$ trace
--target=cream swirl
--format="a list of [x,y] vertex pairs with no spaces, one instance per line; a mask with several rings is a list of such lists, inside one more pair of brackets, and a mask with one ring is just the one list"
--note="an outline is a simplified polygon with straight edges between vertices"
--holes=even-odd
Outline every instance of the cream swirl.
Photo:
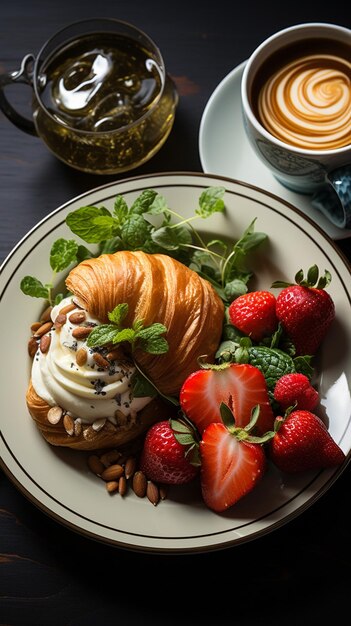
[[[51,337],[50,347],[47,353],[42,353],[39,348],[32,363],[32,385],[37,394],[51,406],[58,405],[62,407],[74,418],[79,418],[82,423],[91,423],[100,418],[106,418],[114,424],[118,424],[132,417],[152,400],[148,397],[133,397],[131,381],[135,368],[132,364],[125,361],[111,361],[109,368],[101,368],[94,360],[94,350],[87,347],[85,340],[77,340],[72,336],[72,332],[75,327],[69,320],[71,313],[81,312],[82,308],[75,308],[67,316],[66,323],[60,328],[49,330]],[[84,365],[77,365],[76,354],[81,347],[87,351],[87,359]],[[61,309],[72,302],[71,297],[62,301],[52,312],[52,318],[54,322]],[[100,323],[87,314],[85,322],[94,325]]]
[[260,121],[270,133],[285,143],[304,149],[321,150],[336,149],[351,143],[351,63],[342,57],[323,54],[302,57],[286,65],[276,72],[268,79],[259,93],[258,102],[258,110]]

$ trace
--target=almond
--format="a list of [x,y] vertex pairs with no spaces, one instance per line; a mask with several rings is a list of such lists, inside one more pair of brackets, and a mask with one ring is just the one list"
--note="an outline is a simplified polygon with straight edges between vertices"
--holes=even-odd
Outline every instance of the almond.
[[37,351],[38,347],[38,343],[35,337],[31,337],[28,342],[28,353],[31,358],[33,358],[35,355]]
[[83,311],[78,311],[71,314],[68,319],[73,324],[81,324],[86,318],[86,313]]
[[40,320],[42,323],[45,322],[49,321],[51,318],[51,312],[53,307],[51,305],[47,307],[42,314]]
[[110,364],[109,361],[104,358],[100,353],[97,352],[93,354],[93,359],[96,364],[100,367],[104,369],[108,369],[110,368]]
[[61,308],[59,313],[63,315],[66,315],[71,311],[76,308],[76,305],[73,303],[71,303]]
[[55,319],[55,327],[56,329],[60,329],[66,322],[66,315],[62,313],[59,313]]
[[124,474],[124,469],[121,465],[117,464],[113,464],[106,468],[104,470],[101,474],[101,478],[106,481],[117,480]]
[[141,498],[145,497],[146,493],[147,485],[147,481],[145,476],[143,472],[139,470],[134,473],[132,487],[133,485],[133,490],[136,495]]
[[103,463],[104,467],[108,467],[113,464],[120,460],[120,456],[121,458],[121,453],[117,450],[111,449],[113,450],[109,450],[101,455],[99,460]]
[[72,332],[72,336],[76,339],[83,339],[87,338],[93,329],[93,327],[85,326],[77,326]]
[[101,475],[105,468],[98,456],[94,454],[90,455],[89,454],[88,461],[87,459],[89,469],[95,474],[99,476]]
[[119,481],[112,480],[114,481],[110,481],[106,482],[106,488],[109,493],[113,493],[119,490]]
[[125,475],[127,479],[131,478],[134,474],[136,467],[136,461],[135,457],[130,457],[126,460],[125,467]]
[[146,494],[150,502],[155,506],[158,504],[160,498],[159,491],[159,490],[156,484],[151,481],[150,480],[147,484]]
[[121,476],[118,482],[118,491],[121,496],[123,496],[127,493],[128,487],[127,481],[125,476]]
[[82,347],[83,348],[79,348],[76,354],[76,361],[78,366],[82,366],[87,362],[88,354],[86,349]]
[[40,346],[40,351],[44,354],[48,352],[51,342],[51,335],[47,334],[44,334],[40,339],[39,348]]
[[34,336],[35,337],[40,337],[47,333],[52,328],[53,324],[51,321],[49,321],[44,323],[35,331]]
[[35,323],[31,324],[30,328],[33,334],[42,326],[42,322],[33,322]]

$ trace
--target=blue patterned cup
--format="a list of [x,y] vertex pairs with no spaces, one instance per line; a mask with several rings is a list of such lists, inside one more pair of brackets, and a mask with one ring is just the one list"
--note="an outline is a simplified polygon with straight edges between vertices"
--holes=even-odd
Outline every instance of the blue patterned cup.
[[322,23],[308,23],[289,27],[269,37],[253,52],[244,69],[241,88],[241,95],[245,130],[251,145],[262,162],[268,167],[279,182],[294,191],[312,195],[312,204],[326,215],[332,223],[340,228],[351,228],[351,30],[337,25]]

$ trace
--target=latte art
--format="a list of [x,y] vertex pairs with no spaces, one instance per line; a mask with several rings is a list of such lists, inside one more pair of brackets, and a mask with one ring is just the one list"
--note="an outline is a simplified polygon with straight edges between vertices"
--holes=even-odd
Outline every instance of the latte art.
[[258,102],[258,112],[261,123],[270,133],[285,143],[304,149],[321,150],[334,149],[351,144],[351,63],[345,59],[331,55],[323,54],[319,55],[310,55],[291,62],[279,70],[268,79],[260,91]]

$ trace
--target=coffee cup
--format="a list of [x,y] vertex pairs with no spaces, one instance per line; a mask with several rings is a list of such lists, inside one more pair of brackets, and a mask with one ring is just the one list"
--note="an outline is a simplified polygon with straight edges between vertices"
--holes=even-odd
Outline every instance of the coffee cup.
[[289,27],[274,34],[260,44],[249,58],[244,69],[241,86],[241,98],[245,131],[255,152],[280,183],[294,191],[312,195],[311,201],[332,223],[340,228],[351,228],[351,30],[341,26],[324,23],[306,23]]
[[[21,130],[40,137],[54,154],[67,164],[79,170],[96,174],[113,174],[126,171],[141,165],[155,154],[167,139],[173,125],[178,99],[176,87],[167,72],[160,50],[150,37],[132,24],[111,18],[87,19],[69,25],[57,33],[44,44],[37,55],[27,54],[23,59],[19,70],[8,72],[0,75],[0,109]],[[26,82],[32,89],[32,116],[26,118],[13,107],[5,92],[8,85],[13,85]]]

